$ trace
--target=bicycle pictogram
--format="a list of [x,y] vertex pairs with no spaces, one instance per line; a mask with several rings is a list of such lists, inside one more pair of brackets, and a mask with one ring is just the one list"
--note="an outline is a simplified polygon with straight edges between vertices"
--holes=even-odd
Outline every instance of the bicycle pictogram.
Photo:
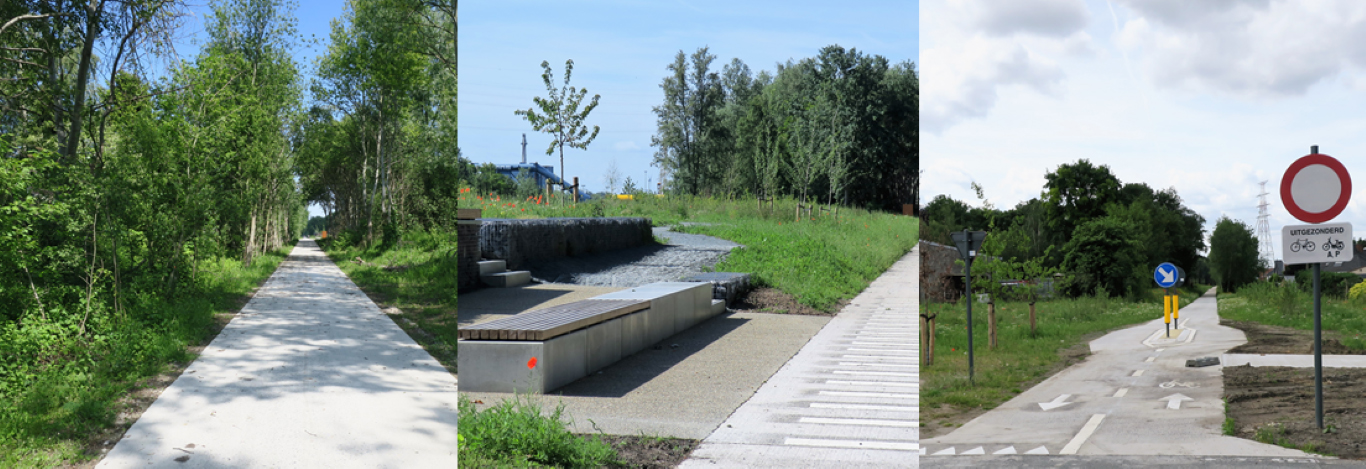
[[1312,241],[1305,239],[1299,239],[1290,245],[1290,249],[1294,252],[1298,252],[1302,249],[1308,252],[1313,252],[1315,249],[1315,245]]

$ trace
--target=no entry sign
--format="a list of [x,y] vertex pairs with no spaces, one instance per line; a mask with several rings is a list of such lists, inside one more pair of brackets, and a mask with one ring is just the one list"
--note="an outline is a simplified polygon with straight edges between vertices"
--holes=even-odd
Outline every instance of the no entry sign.
[[1280,193],[1282,201],[1289,213],[1296,218],[1307,223],[1322,223],[1333,219],[1344,210],[1351,196],[1351,179],[1345,167],[1333,157],[1315,152],[1296,160],[1286,171],[1281,181]]

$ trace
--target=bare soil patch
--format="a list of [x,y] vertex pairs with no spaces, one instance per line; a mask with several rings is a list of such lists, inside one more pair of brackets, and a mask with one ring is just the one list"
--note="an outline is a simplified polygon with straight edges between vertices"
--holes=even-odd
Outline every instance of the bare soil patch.
[[752,289],[744,296],[736,300],[731,309],[737,311],[761,313],[811,315],[829,316],[841,310],[849,301],[844,299],[834,306],[833,311],[829,312],[814,308],[800,303],[794,296],[775,288],[767,287]]
[[621,459],[626,463],[624,467],[635,469],[673,468],[681,464],[696,447],[700,444],[700,440],[671,438],[662,438],[639,436],[599,435],[602,440],[612,445],[618,452]]
[[[1252,322],[1221,319],[1221,325],[1237,328],[1244,331],[1248,339],[1246,344],[1231,349],[1228,353],[1261,354],[1313,354],[1313,331],[1285,327],[1268,325]],[[1357,350],[1346,347],[1338,339],[1338,333],[1334,331],[1323,331],[1323,354],[1366,355],[1366,350]]]
[[1326,432],[1318,429],[1315,422],[1313,368],[1237,366],[1224,368],[1223,372],[1228,418],[1232,419],[1234,436],[1349,459],[1366,459],[1366,386],[1366,369],[1340,368],[1324,368],[1324,417]]

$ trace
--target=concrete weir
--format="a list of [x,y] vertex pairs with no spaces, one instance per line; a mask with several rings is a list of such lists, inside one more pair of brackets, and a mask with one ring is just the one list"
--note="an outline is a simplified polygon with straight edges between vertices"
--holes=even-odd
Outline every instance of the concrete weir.
[[598,296],[592,300],[641,300],[650,302],[649,308],[614,318],[544,340],[490,340],[468,339],[459,341],[460,390],[479,392],[549,392],[590,374],[714,316],[719,310],[713,307],[713,286],[709,283],[681,282],[660,282]]
[[652,241],[651,222],[650,218],[550,218],[546,219],[482,219],[478,231],[479,248],[484,259],[506,261],[506,267],[513,270],[520,269],[527,260],[543,260],[605,252],[645,245]]

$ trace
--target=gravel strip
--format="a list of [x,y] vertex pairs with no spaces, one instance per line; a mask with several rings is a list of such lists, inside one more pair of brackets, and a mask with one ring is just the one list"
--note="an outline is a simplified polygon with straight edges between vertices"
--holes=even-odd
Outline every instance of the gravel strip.
[[669,244],[647,246],[616,251],[590,256],[567,258],[538,262],[529,262],[526,268],[538,282],[631,288],[655,282],[676,281],[686,276],[702,272],[716,265],[733,249],[741,245],[725,240],[709,236],[673,232],[667,228],[653,228],[654,235],[667,240]]

